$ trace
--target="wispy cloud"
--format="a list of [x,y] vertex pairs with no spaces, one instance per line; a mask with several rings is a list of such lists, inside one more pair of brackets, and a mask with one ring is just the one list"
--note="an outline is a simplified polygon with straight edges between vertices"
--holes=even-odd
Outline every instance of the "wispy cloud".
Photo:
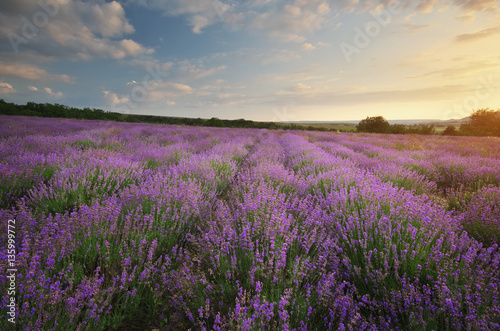
[[463,22],[468,23],[474,21],[476,17],[475,16],[475,15],[467,13],[466,13],[459,15],[455,18],[461,20]]
[[301,49],[305,51],[315,50],[316,49],[322,47],[328,46],[328,43],[318,42],[314,44],[310,43],[304,43],[301,45]]
[[403,27],[408,31],[413,33],[416,32],[433,27],[434,26],[436,26],[433,24],[404,24]]
[[241,57],[243,60],[247,60],[256,61],[266,65],[274,63],[282,63],[301,59],[302,57],[299,53],[293,50],[285,48],[270,49],[272,50],[261,51],[254,49],[243,49],[237,52],[237,55]]
[[316,49],[316,48],[313,44],[309,43],[305,43],[301,45],[302,50],[306,50],[307,51]]
[[298,83],[294,85],[289,87],[288,87],[283,90],[278,91],[274,94],[279,95],[304,95],[312,93],[318,93],[318,89],[314,89],[310,86],[303,83]]
[[7,95],[16,93],[16,91],[9,83],[1,82],[0,83],[0,95]]
[[263,31],[270,37],[285,42],[295,42],[300,43],[305,40],[305,35],[321,29],[327,23],[327,18],[331,12],[331,8],[328,1],[318,0],[306,1],[296,0],[281,7],[271,12],[256,13],[256,12],[249,13],[248,27],[254,30]]
[[207,0],[203,1],[195,0],[174,0],[168,1],[146,0],[128,0],[128,3],[139,5],[150,9],[159,10],[168,16],[182,16],[186,17],[188,24],[191,28],[193,33],[198,34],[202,33],[204,28],[222,20],[235,21],[238,19],[238,14],[234,12],[236,2],[232,3],[216,0]]
[[0,75],[5,76],[15,77],[22,78],[28,80],[35,81],[54,82],[58,81],[73,84],[77,78],[63,74],[50,74],[44,69],[34,65],[25,64],[19,63],[12,62],[8,63],[0,63]]
[[57,92],[54,91],[50,88],[46,87],[45,89],[44,87],[45,92],[51,96],[51,97],[60,98],[63,96],[63,93],[59,91]]
[[163,83],[157,85],[153,90],[148,93],[146,102],[154,102],[158,101],[167,102],[168,100],[172,101],[179,97],[187,95],[193,94],[195,90],[190,86],[186,84],[178,83],[167,82]]
[[[167,79],[172,82],[188,82],[205,78],[224,71],[227,67],[226,65],[212,66],[208,66],[203,59],[191,60],[186,59],[166,62],[162,62],[155,59],[141,58],[143,59],[134,59],[121,61],[122,64],[136,68],[144,72],[156,71],[158,75],[162,76],[162,78]],[[140,77],[137,77],[137,79],[127,83],[129,85],[139,82]]]
[[358,87],[354,88],[345,87],[341,88],[335,87],[297,85],[284,90],[290,93],[276,93],[276,97],[283,98],[295,104],[310,104],[312,105],[329,104],[333,106],[338,105],[348,105],[396,103],[412,103],[432,100],[439,101],[452,99],[458,96],[471,91],[471,87],[459,84],[453,85],[444,85],[421,88],[380,90],[366,91]]
[[465,77],[473,75],[481,71],[500,67],[500,59],[498,59],[498,62],[491,62],[483,61],[481,62],[477,61],[473,62],[469,62],[459,61],[459,64],[442,69],[431,71],[424,74],[419,75],[410,77],[408,78],[424,78],[436,76],[441,76],[447,78],[452,78]]
[[462,34],[457,36],[454,40],[458,43],[469,42],[487,38],[500,33],[500,26],[490,28],[471,33]]
[[[147,0],[128,0],[128,3],[162,11],[166,16],[183,16],[192,28],[192,32],[198,34],[211,25],[221,22],[235,28],[253,31],[262,31],[272,38],[285,42],[291,42],[302,43],[306,40],[305,35],[321,29],[331,22],[341,13],[348,12],[363,12],[371,9],[378,11],[382,8],[398,2],[404,8],[410,9],[422,13],[429,13],[447,6],[440,0],[340,0],[335,2],[324,0],[296,0],[285,2],[274,0],[235,1],[217,0],[175,0],[169,1]],[[459,8],[468,15],[484,10],[493,10],[497,8],[495,0],[452,0],[450,5]],[[342,23],[338,22],[334,28],[338,28]]]
[[110,91],[104,90],[103,93],[104,99],[106,103],[108,106],[117,107],[124,105],[129,101],[129,99],[125,97],[121,97],[119,96],[115,93]]
[[497,1],[495,0],[466,0],[468,1],[460,0],[453,0],[453,3],[457,6],[469,12],[479,11],[487,9],[488,10],[493,10],[499,7],[496,5]]

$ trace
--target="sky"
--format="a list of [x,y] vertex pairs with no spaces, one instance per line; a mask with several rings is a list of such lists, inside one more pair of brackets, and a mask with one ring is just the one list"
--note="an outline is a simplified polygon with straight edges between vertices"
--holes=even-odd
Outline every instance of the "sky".
[[383,116],[387,119],[449,119],[466,117],[474,110],[486,107],[500,109],[500,0],[291,0],[135,0],[115,1],[93,0],[9,0],[0,2],[0,99],[21,104],[30,101],[96,108],[128,114],[144,114],[201,118],[245,119],[261,121],[330,121],[359,120],[369,116]]

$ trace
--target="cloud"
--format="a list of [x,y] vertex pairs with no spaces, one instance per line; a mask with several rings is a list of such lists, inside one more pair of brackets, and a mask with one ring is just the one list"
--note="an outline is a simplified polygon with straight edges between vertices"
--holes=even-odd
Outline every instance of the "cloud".
[[16,93],[16,91],[9,83],[1,82],[0,83],[0,95],[7,95],[11,94]]
[[252,30],[263,31],[268,34],[271,38],[286,42],[293,42],[300,43],[305,40],[304,34],[309,34],[321,29],[327,21],[327,16],[331,10],[328,1],[318,0],[302,1],[304,0],[296,0],[272,12],[259,13],[255,12],[249,13],[248,25]]
[[28,89],[35,92],[36,91],[38,91],[38,88],[34,86],[28,86]]
[[63,93],[59,91],[60,92],[55,92],[50,88],[46,87],[45,89],[44,87],[45,92],[51,96],[57,98],[61,98],[63,95]]
[[429,87],[410,89],[377,90],[371,91],[364,91],[360,88],[354,88],[344,87],[340,89],[326,86],[312,86],[309,88],[303,86],[299,86],[288,88],[288,93],[275,93],[277,103],[281,103],[285,102],[297,104],[310,105],[347,105],[397,103],[413,103],[432,100],[437,101],[448,100],[456,98],[475,90],[471,87],[457,84],[455,85],[442,85]]
[[17,77],[29,80],[35,81],[54,82],[58,82],[58,81],[67,83],[72,84],[75,82],[75,78],[64,74],[49,74],[46,70],[36,66],[27,64],[15,63],[0,63],[0,75],[4,76]]
[[193,63],[188,61],[184,61],[179,63],[172,74],[173,80],[178,80],[187,81],[196,80],[207,77],[213,75],[218,72],[225,70],[227,66],[223,65],[208,69],[206,69],[202,63]]
[[490,28],[470,33],[458,35],[455,39],[456,42],[459,43],[475,41],[481,39],[487,38],[497,34],[500,33],[500,26]]
[[301,45],[302,50],[314,50],[316,47],[310,43],[305,43]]
[[149,54],[153,53],[153,49],[148,49],[142,46],[136,42],[132,40],[128,39],[124,39],[119,42],[119,47],[116,48],[120,49],[121,47],[120,55],[117,56],[115,55],[111,57],[119,59],[126,57],[126,56],[130,56],[134,57],[143,54]]
[[195,93],[195,91],[191,86],[182,83],[166,82],[160,82],[152,80],[141,84],[137,83],[128,85],[127,92],[121,96],[114,92],[106,90],[103,91],[104,102],[109,106],[119,108],[123,106],[137,105],[139,103],[145,105],[149,105],[157,103],[166,104],[170,106],[175,105],[175,99],[187,95],[191,95]]
[[105,101],[108,106],[121,106],[126,104],[130,100],[126,97],[124,97],[120,98],[116,93],[109,91],[105,90],[103,91],[104,99]]
[[[90,60],[96,58],[108,58],[119,59],[153,53],[154,49],[145,47],[130,39],[122,39],[123,35],[133,33],[134,29],[125,16],[125,10],[119,2],[115,1],[107,2],[101,1],[63,0],[42,2],[53,6],[47,9],[30,0],[17,0],[15,5],[7,5],[5,0],[0,6],[0,39],[12,41],[9,43],[5,43],[0,49],[7,53],[30,52],[44,58],[60,59],[67,58],[74,60]],[[47,18],[35,26],[29,19],[36,15]],[[29,22],[35,30],[25,27]],[[18,19],[22,16],[26,19]]]
[[417,7],[416,6],[417,11],[425,13],[429,13],[433,11],[434,7],[435,7],[442,1],[440,0],[421,0],[420,2],[419,0]]
[[431,71],[427,73],[421,75],[410,77],[408,78],[424,78],[436,76],[441,76],[447,78],[456,78],[466,76],[470,76],[478,72],[499,67],[500,67],[500,62],[485,62],[487,61],[479,62],[469,62],[459,61],[460,63],[454,66],[443,69]]
[[128,3],[142,6],[154,10],[160,10],[167,16],[182,16],[186,17],[189,26],[191,26],[193,33],[198,34],[202,33],[204,28],[217,22],[224,21],[229,21],[236,22],[239,16],[232,11],[237,4],[226,3],[218,0],[172,0],[168,1],[156,0],[129,0]]
[[[116,107],[125,106],[136,108],[140,103],[142,107],[152,107],[171,106],[178,105],[178,99],[187,96],[194,98],[206,97],[212,93],[205,88],[195,88],[190,84],[202,84],[205,79],[225,70],[227,66],[223,65],[212,67],[206,66],[206,58],[191,60],[176,60],[172,62],[163,62],[153,59],[142,58],[121,61],[122,64],[134,67],[140,70],[140,76],[134,77],[135,79],[125,82],[121,89],[120,97],[115,92],[109,91],[103,91],[105,101],[108,105]],[[220,85],[226,81],[219,79],[215,81]]]
[[[439,8],[445,7],[449,5],[457,7],[463,11],[471,13],[472,12],[487,10],[491,10],[496,7],[496,0],[451,0],[451,2],[440,0],[399,0],[403,7],[404,8],[415,8],[416,11],[423,13],[429,13]],[[394,0],[389,1],[383,0],[376,1],[372,0],[344,0],[341,2],[345,4],[350,3],[359,4],[359,6],[363,6],[372,7],[376,4],[380,4],[386,6],[393,3],[399,2]]]
[[273,49],[266,52],[258,51],[254,49],[246,49],[238,51],[237,55],[242,57],[244,61],[245,60],[258,61],[265,65],[275,63],[287,62],[302,59],[301,55],[296,52],[295,51],[283,48],[284,49]]
[[[152,59],[132,59],[123,61],[122,64],[138,68],[151,78],[150,72],[155,72],[157,76],[161,77],[162,80],[166,80],[178,82],[184,82],[184,83],[208,77],[225,70],[227,68],[224,64],[216,67],[206,67],[204,59],[194,60],[185,60],[170,62],[162,62]],[[144,77],[137,77],[138,82],[142,82]],[[126,84],[133,84],[136,80],[133,81]]]
[[271,38],[284,42],[304,43],[306,36],[327,26],[337,29],[342,23],[334,21],[341,13],[358,13],[370,10],[378,11],[393,4],[401,3],[401,8],[414,12],[427,13],[453,6],[459,8],[466,16],[482,10],[495,11],[499,10],[496,0],[451,0],[451,3],[440,0],[341,0],[337,1],[319,0],[295,0],[291,1],[263,0],[234,1],[222,0],[172,0],[168,1],[154,0],[128,0],[129,4],[139,5],[154,10],[161,10],[166,16],[181,16],[185,18],[193,33],[202,33],[208,26],[219,23],[223,23],[234,29],[240,29],[251,31],[264,32]]
[[165,85],[173,88],[173,89],[182,93],[183,94],[188,94],[192,93],[193,89],[189,85],[177,83],[168,83]]
[[453,3],[457,6],[461,8],[466,11],[472,12],[476,11],[480,11],[486,9],[491,9],[498,8],[498,6],[496,6],[496,0],[453,0]]
[[318,91],[317,90],[310,86],[302,83],[298,83],[294,85],[289,87],[288,87],[283,90],[278,91],[274,94],[279,95],[305,95],[311,93],[315,93]]
[[99,34],[104,37],[120,37],[124,34],[133,33],[135,30],[133,26],[129,23],[125,17],[125,12],[122,6],[116,1],[108,3],[88,3],[84,5],[80,4],[78,9],[80,14],[84,21],[89,23],[88,26],[95,34]]
[[142,71],[148,71],[148,69],[162,71],[160,72],[164,73],[168,72],[178,62],[161,62],[155,59],[143,57],[139,58],[135,58],[120,61],[120,63],[128,66],[134,67]]
[[466,23],[474,21],[476,17],[475,16],[475,15],[464,13],[465,14],[458,15],[456,18]]
[[308,43],[304,43],[301,45],[301,49],[305,51],[308,51],[313,50],[320,47],[324,47],[328,46],[328,44],[323,42],[318,42],[315,44]]
[[190,95],[194,93],[194,89],[190,86],[186,84],[178,83],[166,82],[162,83],[156,85],[155,86],[153,82],[154,89],[148,92],[146,100],[148,102],[153,102],[160,101],[167,102],[167,100],[175,99],[176,98],[187,95]]
[[405,27],[407,31],[411,32],[412,33],[417,32],[424,29],[430,28],[434,26],[434,24],[426,24],[422,25],[414,24],[403,24],[403,27]]
[[185,17],[193,33],[199,34],[208,26],[222,22],[233,28],[257,31],[263,31],[271,37],[286,42],[302,43],[305,39],[303,34],[314,32],[322,27],[331,11],[330,2],[326,0],[298,0],[278,6],[279,1],[273,0],[233,1],[205,0],[173,0],[169,1],[151,0],[129,0],[128,3],[143,6],[150,9],[163,11],[166,16],[181,16]]

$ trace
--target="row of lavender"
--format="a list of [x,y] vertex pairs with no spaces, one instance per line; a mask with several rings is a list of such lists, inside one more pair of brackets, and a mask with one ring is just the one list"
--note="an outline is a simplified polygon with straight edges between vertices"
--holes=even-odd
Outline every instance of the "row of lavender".
[[500,157],[499,140],[495,138],[455,137],[426,137],[402,135],[323,135],[310,138],[317,146],[331,153],[354,161],[359,168],[369,170],[385,181],[408,190],[412,190],[417,194],[424,194],[456,215],[466,230],[477,239],[486,244],[499,243],[500,233]]
[[[172,272],[180,272],[180,265],[190,260],[186,247],[190,237],[199,231],[200,223],[206,219],[215,198],[234,176],[239,163],[253,143],[252,132],[223,130],[209,132],[204,129],[69,121],[40,121],[18,118],[14,122],[9,118],[2,121],[3,132],[11,132],[1,142],[2,234],[7,232],[7,219],[16,219],[17,264],[19,272],[17,276],[18,324],[28,329],[79,328],[98,325],[100,329],[113,328],[137,319],[137,307],[145,322],[151,316],[157,317],[157,305],[163,305],[162,292],[174,290],[168,280],[185,281],[184,276],[167,276]],[[2,269],[6,269],[6,250],[2,249]],[[2,308],[4,313],[9,297],[2,297]],[[149,278],[154,276],[159,285],[157,290]],[[2,247],[6,247],[7,240],[2,236]],[[2,286],[8,282],[3,274]]]
[[[400,142],[370,136],[290,133],[249,130],[209,129],[97,122],[0,118],[2,137],[0,145],[1,230],[6,233],[6,219],[17,219],[18,325],[23,329],[98,329],[134,328],[246,330],[281,329],[285,330],[344,329],[366,330],[413,329],[494,329],[500,326],[499,270],[500,254],[496,245],[485,246],[462,231],[466,209],[461,214],[448,212],[427,196],[440,195],[438,186],[427,173],[421,173],[404,160],[406,149],[392,146]],[[485,143],[482,147],[494,159],[495,148]],[[2,269],[7,268],[4,248],[0,254]],[[2,298],[0,309],[4,315],[8,298]],[[3,318],[2,328],[13,327]],[[430,142],[412,137],[423,146]],[[2,288],[8,280],[2,274]],[[1,246],[7,246],[3,236]]]

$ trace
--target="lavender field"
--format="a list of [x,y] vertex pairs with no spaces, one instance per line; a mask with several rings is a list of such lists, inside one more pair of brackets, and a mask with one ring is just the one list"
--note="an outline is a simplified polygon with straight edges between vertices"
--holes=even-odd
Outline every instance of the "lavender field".
[[9,295],[1,296],[1,330],[455,330],[500,330],[500,138],[488,138],[303,132],[173,126],[58,119],[0,116],[0,256],[1,266],[0,287],[8,289],[8,220],[15,220],[16,325],[8,321]]

